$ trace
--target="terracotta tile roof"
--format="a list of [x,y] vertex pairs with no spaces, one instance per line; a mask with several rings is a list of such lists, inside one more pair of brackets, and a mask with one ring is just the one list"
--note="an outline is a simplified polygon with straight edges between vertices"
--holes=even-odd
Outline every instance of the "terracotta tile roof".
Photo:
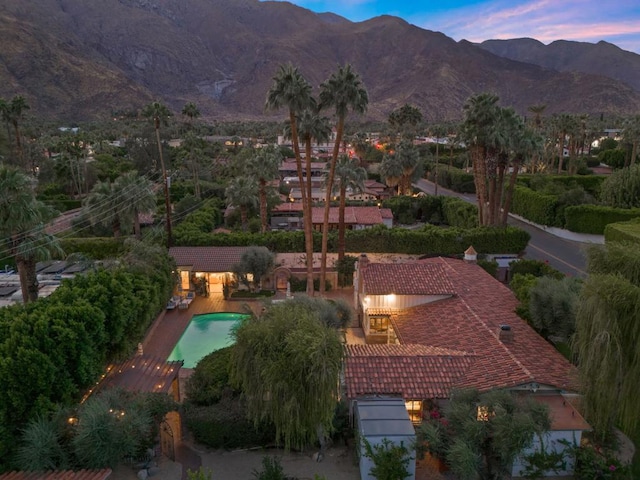
[[[390,209],[382,209],[375,206],[347,206],[345,209],[345,225],[375,225],[383,223],[383,218],[394,218]],[[301,202],[288,202],[277,205],[272,211],[279,213],[302,213],[302,206]],[[324,215],[324,207],[312,207],[312,217],[314,225],[323,223]],[[329,215],[329,224],[337,224],[339,220],[339,207],[331,207]]]
[[137,355],[122,363],[117,365],[110,365],[109,370],[104,378],[99,384],[93,393],[111,388],[118,388],[129,391],[138,392],[163,393],[169,393],[171,389],[172,383],[178,376],[183,363],[182,361],[167,361],[146,355]]
[[373,295],[384,295],[388,294],[407,295],[452,295],[456,293],[456,289],[451,282],[443,265],[414,262],[414,263],[393,264],[373,263],[366,266],[362,271],[363,278],[365,283],[365,293]]
[[[573,387],[574,368],[555,348],[541,337],[523,320],[515,314],[514,310],[518,303],[512,292],[477,265],[450,258],[434,258],[420,261],[420,263],[444,266],[449,281],[456,285],[457,296],[437,302],[422,305],[397,312],[392,318],[396,333],[401,343],[416,343],[463,351],[476,356],[476,360],[464,373],[456,386],[485,390],[509,387],[533,382],[569,390]],[[509,325],[513,338],[509,341],[500,341],[499,336],[500,325]]]
[[43,472],[31,472],[17,471],[0,474],[0,480],[105,480],[110,477],[112,470],[107,468],[108,469],[94,470],[82,470],[76,471],[66,470]]
[[408,399],[448,398],[452,389],[462,375],[475,360],[473,356],[469,356],[457,351],[422,345],[350,345],[346,346],[345,371],[345,380],[348,398],[356,398],[360,396],[382,394],[396,394]]
[[239,262],[243,253],[251,247],[170,247],[169,254],[175,259],[177,267],[192,267],[193,271],[210,272],[227,272],[232,271],[233,265]]

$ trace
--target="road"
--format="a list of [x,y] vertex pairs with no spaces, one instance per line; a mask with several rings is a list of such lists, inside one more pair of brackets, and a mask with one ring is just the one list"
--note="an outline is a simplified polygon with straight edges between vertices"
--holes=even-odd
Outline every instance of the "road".
[[[558,270],[570,276],[586,277],[586,264],[585,251],[587,244],[563,239],[555,236],[543,230],[525,223],[510,216],[508,224],[516,226],[526,231],[531,235],[531,239],[525,251],[524,258],[545,261]],[[438,186],[438,194],[445,196],[455,196],[476,205],[476,198],[474,194],[461,194]],[[420,179],[414,185],[421,190],[431,195],[435,194],[435,184],[424,179]]]

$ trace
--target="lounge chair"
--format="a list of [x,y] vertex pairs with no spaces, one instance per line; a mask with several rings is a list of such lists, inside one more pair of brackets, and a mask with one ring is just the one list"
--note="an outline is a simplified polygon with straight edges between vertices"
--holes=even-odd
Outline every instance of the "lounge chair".
[[166,308],[167,310],[171,310],[175,309],[178,305],[179,302],[173,297],[167,302]]

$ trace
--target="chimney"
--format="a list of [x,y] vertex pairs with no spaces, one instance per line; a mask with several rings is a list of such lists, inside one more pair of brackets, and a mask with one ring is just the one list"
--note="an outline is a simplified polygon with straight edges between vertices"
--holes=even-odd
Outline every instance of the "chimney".
[[498,335],[499,340],[503,343],[510,343],[514,340],[514,335],[510,325],[509,325],[504,324],[499,326]]
[[476,263],[477,261],[477,253],[472,245],[464,252],[464,261],[468,263]]
[[364,269],[368,264],[369,266],[370,261],[366,254],[367,253],[361,253],[358,260],[358,270]]

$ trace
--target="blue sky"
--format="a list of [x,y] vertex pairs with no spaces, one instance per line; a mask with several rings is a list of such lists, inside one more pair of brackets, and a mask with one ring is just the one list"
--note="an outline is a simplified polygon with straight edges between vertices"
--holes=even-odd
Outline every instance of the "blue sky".
[[360,21],[384,14],[398,16],[419,27],[441,32],[456,40],[466,39],[475,43],[489,39],[502,39],[528,37],[535,38],[546,44],[559,39],[589,42],[603,40],[613,43],[626,50],[640,53],[640,0],[439,0],[289,0],[294,4],[318,12],[333,12],[353,21]]

